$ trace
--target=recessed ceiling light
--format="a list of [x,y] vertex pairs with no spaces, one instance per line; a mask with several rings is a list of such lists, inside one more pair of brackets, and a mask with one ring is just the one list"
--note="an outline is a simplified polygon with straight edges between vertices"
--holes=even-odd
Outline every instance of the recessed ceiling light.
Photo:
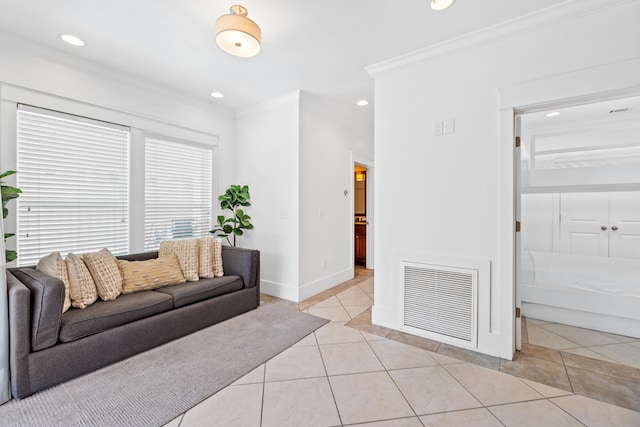
[[357,105],[363,107],[361,106],[366,106],[370,103],[367,100],[363,99],[360,100],[356,102]]
[[546,114],[546,117],[554,117],[559,115],[561,113],[557,111],[553,111],[555,112],[550,112]]
[[432,0],[431,3],[431,8],[434,10],[443,10],[449,7],[453,4],[454,0]]
[[214,91],[216,92],[211,92],[211,94],[210,94],[213,98],[217,98],[219,99],[224,97],[224,94],[220,92]]
[[71,45],[76,46],[85,46],[85,42],[81,39],[73,35],[69,34],[61,34],[60,37],[63,41]]

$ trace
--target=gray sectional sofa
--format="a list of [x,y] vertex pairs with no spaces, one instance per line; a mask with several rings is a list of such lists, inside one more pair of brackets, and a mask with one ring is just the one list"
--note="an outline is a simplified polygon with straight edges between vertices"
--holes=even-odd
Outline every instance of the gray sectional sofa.
[[[11,388],[13,397],[23,398],[35,392],[74,378],[258,307],[260,300],[259,278],[260,270],[260,256],[259,251],[224,246],[223,251],[224,276],[123,295],[112,301],[98,301],[84,309],[71,308],[63,314],[64,286],[62,282],[31,268],[14,268],[7,271],[9,302]],[[158,257],[157,251],[118,257],[132,261],[140,261]]]

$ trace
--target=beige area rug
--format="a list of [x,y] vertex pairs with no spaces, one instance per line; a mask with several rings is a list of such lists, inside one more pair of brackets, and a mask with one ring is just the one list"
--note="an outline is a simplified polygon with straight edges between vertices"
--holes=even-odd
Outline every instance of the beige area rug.
[[43,391],[21,400],[12,400],[0,407],[0,424],[10,426],[162,426],[289,347],[327,322],[323,319],[276,304],[267,304],[254,310],[81,377]]

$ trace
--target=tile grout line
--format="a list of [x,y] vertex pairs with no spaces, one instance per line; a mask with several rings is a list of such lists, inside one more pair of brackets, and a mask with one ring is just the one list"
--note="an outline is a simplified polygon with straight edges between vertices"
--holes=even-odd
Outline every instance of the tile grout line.
[[268,361],[265,361],[263,364],[264,366],[262,378],[262,397],[261,401],[260,420],[260,426],[262,427],[264,420],[264,411],[265,407],[264,402],[265,398],[266,378],[266,373],[267,367],[266,365]]
[[[588,425],[582,422],[576,417],[572,414],[563,408],[558,405],[549,398],[547,400],[552,404],[568,415],[582,425],[586,427],[588,427]],[[558,397],[562,397],[564,396],[560,396]]]

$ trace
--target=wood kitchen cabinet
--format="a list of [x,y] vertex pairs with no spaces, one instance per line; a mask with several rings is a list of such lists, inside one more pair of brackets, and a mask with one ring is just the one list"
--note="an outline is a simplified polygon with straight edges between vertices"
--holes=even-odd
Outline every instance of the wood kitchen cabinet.
[[358,265],[366,266],[366,224],[359,224],[355,223],[355,264]]

